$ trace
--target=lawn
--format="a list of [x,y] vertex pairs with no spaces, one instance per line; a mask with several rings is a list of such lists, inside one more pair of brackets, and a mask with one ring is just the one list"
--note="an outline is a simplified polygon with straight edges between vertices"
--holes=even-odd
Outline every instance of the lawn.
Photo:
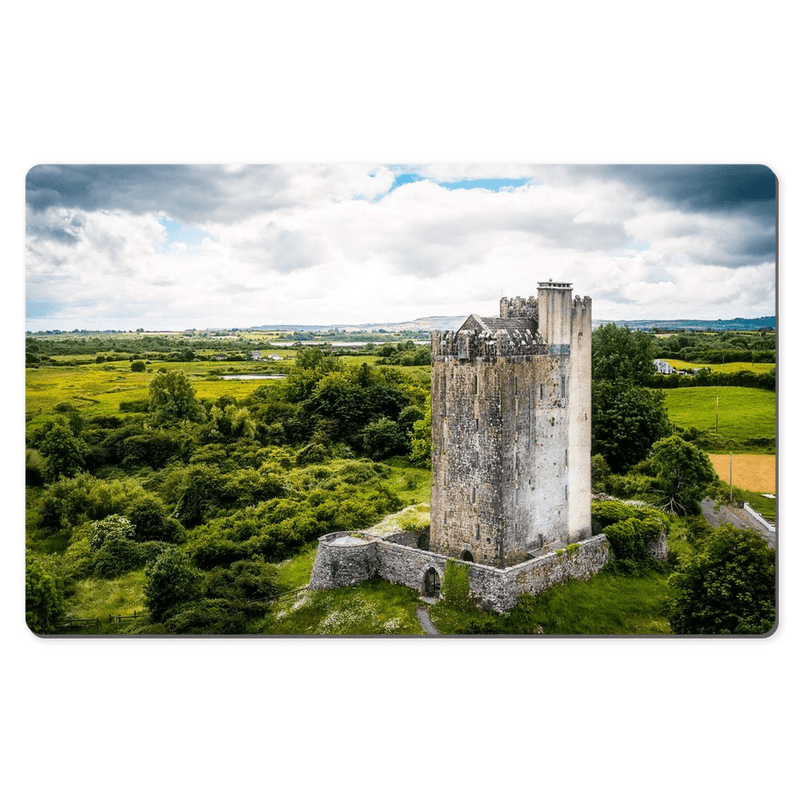
[[282,598],[273,604],[266,618],[251,626],[250,633],[280,635],[419,635],[423,633],[416,616],[416,609],[419,604],[418,593],[409,588],[377,580],[355,586],[315,592],[301,591]]
[[436,604],[431,610],[431,618],[442,634],[482,633],[522,635],[538,634],[565,635],[662,635],[672,633],[665,615],[665,605],[670,593],[666,575],[656,572],[637,577],[621,576],[602,572],[587,581],[575,580],[554,587],[507,614],[502,615],[472,609],[460,610],[443,603]]
[[761,389],[722,386],[718,387],[697,387],[670,389],[665,390],[667,412],[671,421],[685,428],[694,427],[702,431],[716,432],[717,420],[717,397],[719,401],[718,432],[720,436],[741,442],[758,438],[774,438],[776,434],[776,393]]

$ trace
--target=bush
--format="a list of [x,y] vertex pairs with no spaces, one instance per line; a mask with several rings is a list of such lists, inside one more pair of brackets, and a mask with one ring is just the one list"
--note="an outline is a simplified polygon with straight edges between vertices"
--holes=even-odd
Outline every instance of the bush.
[[184,529],[177,520],[168,516],[159,498],[152,496],[137,501],[132,505],[128,513],[128,518],[135,529],[134,537],[138,541],[160,540],[177,544],[185,541],[186,537]]
[[163,553],[145,569],[146,582],[145,589],[146,602],[153,622],[161,622],[172,608],[199,598],[202,592],[202,577],[199,571],[192,567],[185,555],[178,550],[170,549]]
[[37,559],[29,558],[26,561],[26,624],[32,632],[39,634],[46,634],[53,633],[63,616],[65,610],[63,592],[56,578]]
[[91,528],[92,534],[90,544],[93,551],[98,551],[107,540],[118,540],[122,539],[133,540],[135,533],[135,529],[128,518],[118,514],[114,514],[91,524]]
[[173,608],[164,619],[164,625],[167,632],[174,634],[195,634],[234,635],[243,633],[246,629],[247,619],[241,608],[230,601],[222,599],[202,599]]
[[370,458],[377,460],[382,460],[392,455],[402,453],[406,448],[406,439],[397,423],[390,419],[384,417],[366,425],[363,430],[362,437],[362,445],[364,453]]
[[466,563],[460,563],[450,558],[446,563],[442,580],[441,591],[444,600],[449,604],[462,607],[471,604],[469,600],[469,583],[470,565]]
[[242,601],[266,600],[273,598],[279,594],[282,588],[276,567],[259,558],[234,562],[227,568],[215,568],[206,574],[206,594],[210,597]]
[[130,367],[131,371],[136,372],[146,372],[146,366],[144,362],[145,361],[137,360],[131,363]]
[[723,524],[704,538],[694,555],[684,561],[677,572],[670,577],[670,582],[676,590],[676,596],[671,603],[668,619],[674,632],[680,634],[767,634],[775,625],[775,553],[760,535],[750,530],[738,530],[729,524]]
[[114,538],[108,538],[96,553],[92,561],[94,574],[103,579],[112,579],[131,571],[140,569],[161,555],[169,545],[159,542],[136,542],[128,539]]

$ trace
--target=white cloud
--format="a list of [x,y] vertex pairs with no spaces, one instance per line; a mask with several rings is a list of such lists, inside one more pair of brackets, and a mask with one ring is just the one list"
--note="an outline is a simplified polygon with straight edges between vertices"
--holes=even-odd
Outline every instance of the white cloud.
[[[576,294],[593,296],[597,318],[731,317],[770,314],[774,306],[774,267],[760,258],[750,258],[764,232],[753,218],[683,212],[627,188],[623,183],[564,169],[500,165],[435,165],[418,170],[431,178],[390,189],[395,175],[389,168],[365,165],[331,165],[322,167],[286,166],[260,170],[248,167],[199,173],[207,181],[217,181],[221,194],[191,218],[178,212],[192,200],[189,186],[171,187],[169,200],[154,201],[140,212],[49,208],[30,215],[28,226],[28,298],[62,304],[60,315],[43,320],[39,327],[194,327],[280,323],[337,323],[402,320],[429,314],[496,313],[500,294],[534,294],[539,279],[572,280]],[[523,177],[536,179],[511,191],[495,192],[484,189],[448,190],[436,183],[486,177]],[[197,245],[169,241],[158,217],[167,216],[210,233]]]

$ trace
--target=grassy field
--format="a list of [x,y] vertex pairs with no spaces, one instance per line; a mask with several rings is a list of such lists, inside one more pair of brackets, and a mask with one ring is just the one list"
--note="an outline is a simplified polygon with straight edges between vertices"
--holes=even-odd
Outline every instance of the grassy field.
[[340,589],[312,592],[303,591],[282,598],[273,604],[267,617],[250,628],[252,633],[279,635],[419,635],[423,633],[416,616],[418,593],[409,588],[377,580],[359,585]]
[[776,394],[767,390],[736,387],[692,387],[665,390],[666,404],[670,420],[684,428],[695,427],[703,431],[715,432],[717,407],[717,397],[719,397],[719,435],[742,442],[748,439],[776,437],[775,406]]
[[482,629],[495,634],[520,635],[543,634],[548,635],[663,635],[672,633],[665,615],[665,604],[670,592],[666,576],[656,573],[641,577],[625,577],[601,573],[586,581],[577,580],[556,586],[536,597],[531,609],[523,613],[518,609],[504,616],[475,609],[456,609],[446,604],[436,604],[431,611],[432,620],[442,634],[480,633]]
[[663,359],[677,370],[688,370],[704,368],[711,370],[713,372],[732,373],[742,371],[749,371],[758,374],[769,372],[776,367],[774,363],[733,362],[725,364],[709,364],[683,361],[678,359]]

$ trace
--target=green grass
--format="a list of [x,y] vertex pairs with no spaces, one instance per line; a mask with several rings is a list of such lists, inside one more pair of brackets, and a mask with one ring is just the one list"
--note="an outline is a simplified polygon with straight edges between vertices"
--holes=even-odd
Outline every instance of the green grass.
[[98,618],[101,623],[100,628],[75,629],[75,632],[88,633],[124,633],[125,624],[108,623],[109,616],[122,615],[130,615],[134,613],[147,613],[144,593],[145,577],[142,570],[128,573],[116,579],[107,580],[91,577],[78,581],[75,585],[74,592],[66,601],[67,612],[74,618]]
[[404,507],[426,503],[430,505],[432,474],[430,470],[415,467],[411,466],[407,459],[402,457],[389,458],[386,463],[391,467],[391,475],[387,480],[388,487],[400,498]]
[[375,580],[352,587],[314,592],[303,591],[280,599],[272,606],[268,616],[251,627],[250,633],[280,635],[418,635],[423,633],[416,616],[418,593],[407,587],[395,585],[379,580]]
[[669,358],[664,360],[677,370],[687,370],[705,368],[713,372],[730,373],[742,371],[749,371],[758,374],[769,372],[775,368],[775,363],[769,363],[734,362],[723,364],[712,364],[682,361],[682,360]]
[[491,625],[491,632],[499,634],[624,635],[662,635],[671,633],[665,614],[665,603],[670,594],[666,575],[654,571],[642,577],[618,576],[602,572],[587,581],[574,580],[554,587],[507,614],[498,614],[471,609],[461,610],[442,603],[436,604],[431,611],[431,618],[442,634],[464,634],[473,626],[472,632],[480,632],[480,626]]
[[740,442],[750,439],[775,437],[775,393],[763,389],[732,387],[691,387],[665,390],[666,404],[670,420],[684,428],[695,427],[702,431],[715,432],[717,401],[719,395],[719,435]]
[[247,380],[206,380],[215,374],[249,374],[261,372],[255,362],[175,362],[149,365],[146,372],[132,372],[128,362],[118,362],[113,364],[90,364],[72,367],[50,367],[30,368],[26,369],[26,415],[46,417],[55,413],[55,405],[68,402],[84,415],[103,415],[118,414],[120,401],[147,400],[150,380],[160,367],[185,372],[189,377],[199,399],[215,399],[225,394],[241,400],[263,385],[261,381]]
[[315,543],[301,553],[276,565],[281,583],[286,592],[306,586],[309,582],[317,551],[317,544]]

